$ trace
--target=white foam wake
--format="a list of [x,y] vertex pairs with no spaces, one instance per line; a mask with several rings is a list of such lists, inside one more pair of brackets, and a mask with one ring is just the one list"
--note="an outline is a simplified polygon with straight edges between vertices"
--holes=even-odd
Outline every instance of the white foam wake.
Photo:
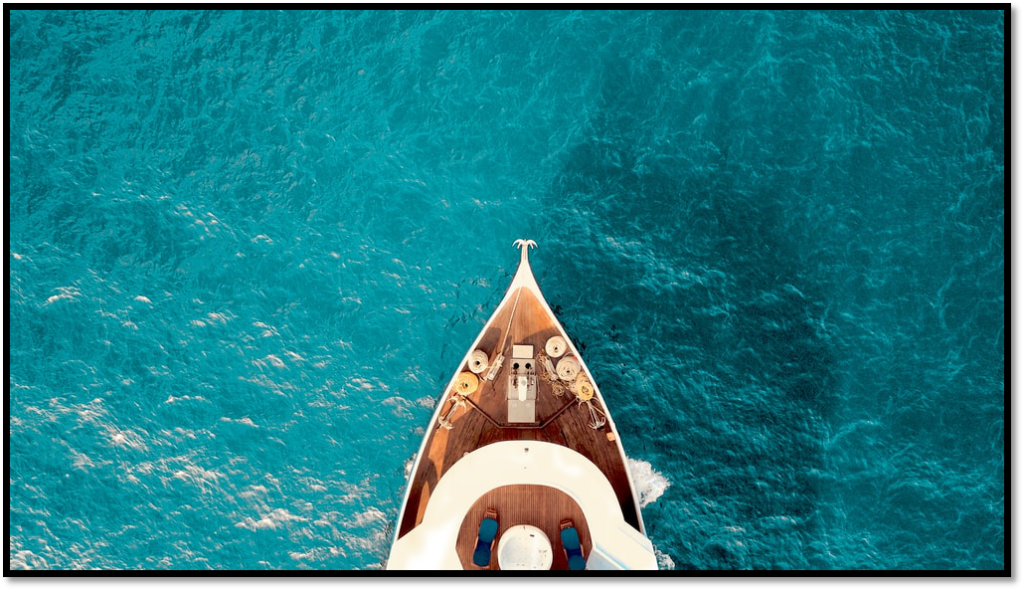
[[675,570],[675,564],[672,558],[667,554],[655,547],[655,554],[657,561],[659,570]]
[[670,485],[669,480],[659,472],[655,471],[649,462],[627,458],[627,462],[636,490],[641,508],[645,507],[660,498]]
[[[654,502],[661,497],[671,484],[663,474],[653,469],[652,465],[648,461],[637,460],[627,457],[627,464],[637,493],[640,506],[642,508]],[[655,547],[655,554],[659,570],[675,570],[675,564],[672,558],[667,554]]]

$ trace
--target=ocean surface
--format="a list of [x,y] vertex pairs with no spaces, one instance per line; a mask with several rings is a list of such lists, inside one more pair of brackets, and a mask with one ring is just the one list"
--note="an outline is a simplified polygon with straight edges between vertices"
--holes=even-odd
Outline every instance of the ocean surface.
[[409,467],[442,388],[502,296],[518,261],[515,238],[536,239],[531,258],[539,282],[599,382],[637,477],[647,529],[664,569],[1000,569],[1004,568],[1005,320],[1004,16],[1002,12],[149,12],[11,12],[9,34],[8,526],[10,568],[376,569],[386,561]]

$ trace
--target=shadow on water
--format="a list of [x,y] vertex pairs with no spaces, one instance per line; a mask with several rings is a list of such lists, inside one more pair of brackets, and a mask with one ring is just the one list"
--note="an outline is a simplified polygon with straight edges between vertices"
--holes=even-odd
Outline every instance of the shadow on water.
[[[541,277],[553,301],[565,303],[564,323],[572,335],[589,344],[588,358],[616,417],[628,454],[649,460],[673,482],[663,499],[644,510],[651,539],[683,569],[740,569],[828,567],[825,544],[820,543],[825,424],[835,408],[836,352],[822,324],[824,281],[803,268],[800,237],[791,233],[777,185],[751,183],[748,165],[723,150],[699,150],[667,135],[678,121],[695,117],[686,110],[727,109],[729,104],[680,104],[682,115],[652,115],[648,97],[668,81],[660,64],[647,69],[639,81],[630,62],[612,59],[608,61],[600,109],[554,183],[545,238],[560,259]],[[724,123],[706,134],[723,137],[739,132]],[[734,96],[725,80],[717,96]]]
[[[563,306],[565,327],[588,347],[585,353],[619,426],[627,454],[652,462],[673,484],[644,514],[653,542],[682,569],[1001,569],[1003,561],[1004,319],[1002,84],[1000,13],[749,13],[740,18],[685,14],[648,19],[636,14],[617,23],[593,59],[602,79],[551,189],[537,242],[555,252],[539,276],[549,300]],[[911,68],[926,61],[942,68]]]

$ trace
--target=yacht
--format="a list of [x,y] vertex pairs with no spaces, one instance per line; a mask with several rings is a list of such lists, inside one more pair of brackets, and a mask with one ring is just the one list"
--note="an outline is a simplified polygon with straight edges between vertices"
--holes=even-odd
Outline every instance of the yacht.
[[529,251],[537,245],[531,240],[516,240],[520,253],[519,266],[505,295],[445,387],[411,469],[387,565],[388,570],[599,570],[658,569],[654,548],[647,537],[635,488],[619,436],[595,379],[542,294],[530,266]]

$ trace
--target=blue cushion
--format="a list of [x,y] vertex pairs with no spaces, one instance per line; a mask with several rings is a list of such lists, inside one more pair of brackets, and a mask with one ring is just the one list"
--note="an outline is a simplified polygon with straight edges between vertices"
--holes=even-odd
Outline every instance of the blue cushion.
[[570,556],[568,561],[569,569],[572,570],[585,570],[586,562],[581,553],[576,553],[571,555]]
[[569,570],[584,570],[586,565],[585,560],[582,555],[580,539],[577,529],[573,527],[569,527],[561,530],[560,536],[568,558]]
[[473,563],[480,567],[487,567],[491,559],[491,546],[498,532],[498,523],[495,519],[489,518],[483,518],[478,531],[478,538],[475,550],[473,556]]
[[561,530],[561,537],[564,548],[571,553],[580,548],[580,542],[577,530],[573,527],[572,527]]
[[495,520],[490,518],[486,518],[482,520],[479,530],[478,537],[480,541],[489,544],[493,541],[498,531],[498,522]]
[[473,563],[480,567],[486,567],[489,565],[491,557],[491,552],[489,543],[487,544],[479,544],[473,554]]

